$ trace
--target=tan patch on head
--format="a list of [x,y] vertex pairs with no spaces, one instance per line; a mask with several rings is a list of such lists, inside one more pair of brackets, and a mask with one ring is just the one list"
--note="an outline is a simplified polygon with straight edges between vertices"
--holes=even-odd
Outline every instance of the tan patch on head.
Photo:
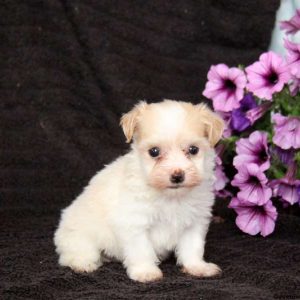
[[132,139],[134,135],[135,132],[137,131],[139,119],[140,119],[142,114],[145,110],[148,104],[144,101],[140,101],[137,105],[135,105],[133,109],[121,117],[120,124],[122,127],[124,134],[126,138],[126,142],[129,143]]
[[209,141],[211,146],[214,147],[221,138],[224,130],[225,125],[223,119],[217,114],[213,112],[204,104],[198,104],[200,105],[196,105],[196,109],[197,109],[200,116],[199,120],[204,124],[205,128],[205,134]]
[[160,139],[168,143],[173,142],[177,142],[185,137],[187,140],[190,136],[205,137],[205,126],[199,117],[199,112],[196,105],[189,103],[179,101],[165,100],[163,102],[150,104],[147,106],[147,110],[144,110],[140,123],[137,129],[137,136],[139,140],[151,140]]
[[224,122],[217,114],[213,112],[204,104],[194,105],[190,103],[180,101],[164,100],[163,102],[150,104],[143,102],[138,103],[130,112],[122,116],[120,124],[121,124],[128,143],[134,138],[136,140],[154,139],[154,137],[166,140],[168,138],[173,140],[180,139],[185,136],[193,135],[199,137],[204,137],[208,140],[211,147],[214,147],[221,137],[224,129]]
[[187,112],[187,119],[186,117],[187,126],[195,132],[201,137],[205,137],[209,142],[211,147],[214,147],[221,138],[223,133],[224,127],[224,123],[222,119],[219,115],[215,113],[204,104],[203,103],[196,105],[190,103],[180,102],[182,106]]

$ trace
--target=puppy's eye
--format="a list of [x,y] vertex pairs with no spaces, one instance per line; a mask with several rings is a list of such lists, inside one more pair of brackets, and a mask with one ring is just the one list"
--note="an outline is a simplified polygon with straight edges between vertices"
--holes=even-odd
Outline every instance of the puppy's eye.
[[158,157],[160,154],[160,149],[158,147],[154,147],[150,149],[149,148],[149,152],[148,150],[150,156],[153,157]]
[[194,145],[190,146],[188,152],[190,153],[188,154],[195,155],[199,152],[199,148],[196,146],[192,146]]

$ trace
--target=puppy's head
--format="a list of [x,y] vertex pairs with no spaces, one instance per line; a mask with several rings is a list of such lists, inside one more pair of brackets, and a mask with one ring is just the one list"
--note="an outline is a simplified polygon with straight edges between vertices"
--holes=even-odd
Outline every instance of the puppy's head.
[[224,125],[222,119],[203,104],[195,105],[189,103],[166,100],[160,103],[150,104],[145,102],[141,102],[121,118],[121,125],[128,142],[133,141],[133,148],[137,153],[140,159],[148,184],[157,189],[165,190],[191,188],[200,184],[203,179],[211,177],[213,172],[213,159],[214,153],[213,148],[222,136]]

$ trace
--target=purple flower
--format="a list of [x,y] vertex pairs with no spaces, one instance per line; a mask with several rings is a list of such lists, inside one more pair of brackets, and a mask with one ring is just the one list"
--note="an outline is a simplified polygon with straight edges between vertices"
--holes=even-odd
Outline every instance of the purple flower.
[[271,189],[267,186],[267,182],[268,182],[267,178],[260,167],[257,164],[251,163],[240,166],[238,172],[235,176],[231,183],[234,186],[239,187],[240,191],[238,192],[237,197],[244,200],[258,205],[262,205],[266,203],[271,197],[272,193]]
[[236,142],[236,151],[238,155],[233,159],[233,165],[238,169],[246,164],[253,163],[259,166],[262,171],[267,170],[270,166],[270,157],[267,144],[267,132],[254,131],[248,138],[242,138]]
[[299,206],[300,204],[300,184],[297,189],[298,196],[299,202]]
[[274,144],[286,150],[292,148],[296,149],[300,148],[300,117],[293,116],[287,117],[283,116],[279,113],[275,113],[272,117],[272,121],[274,124],[274,129],[275,135],[274,133],[273,140]]
[[277,156],[280,161],[284,164],[286,165],[290,165],[293,162],[295,154],[295,150],[291,148],[287,150],[285,150],[275,145],[274,144],[271,149],[272,156]]
[[287,61],[287,65],[289,69],[294,68],[299,69],[300,65],[300,45],[292,42],[286,39],[284,41],[284,47],[286,48],[287,52],[287,58],[286,56]]
[[296,12],[296,13],[290,20],[286,21],[281,21],[280,24],[280,29],[285,30],[286,32],[286,34],[295,34],[300,28],[300,10],[299,8]]
[[240,103],[240,107],[238,109],[234,109],[232,112],[231,119],[231,123],[230,123],[233,130],[240,132],[246,130],[251,124],[250,120],[247,118],[246,114],[248,111],[257,107],[257,104],[252,94],[248,92],[241,101]]
[[244,90],[246,83],[246,77],[243,71],[237,68],[230,68],[224,64],[219,64],[211,67],[208,73],[208,81],[203,92],[204,96],[212,100],[214,109],[218,111],[228,112],[240,106],[239,101],[243,98]]
[[272,104],[273,103],[267,102],[266,102],[248,111],[246,114],[247,119],[249,120],[251,125],[252,125],[259,119],[271,108]]
[[283,201],[284,200],[292,205],[298,202],[299,202],[300,197],[297,190],[300,186],[300,180],[295,180],[297,179],[290,180],[284,177],[285,178],[280,179],[276,179],[271,181],[270,185],[273,189],[273,195],[277,197],[281,197]]
[[247,85],[247,89],[255,95],[259,97],[264,99],[271,100],[274,93],[279,92],[283,89],[284,84],[289,81],[290,77],[287,66],[282,57],[275,53],[271,51],[264,53],[260,56],[259,61],[254,63],[246,68],[247,77],[249,82]]
[[272,180],[270,184],[268,184],[272,187],[273,191],[273,195],[277,197],[281,197],[282,200],[287,202],[291,204],[292,205],[298,202],[299,202],[300,198],[299,195],[298,190],[300,187],[300,180],[295,179],[296,169],[297,168],[296,163],[292,163],[289,168],[286,174],[283,178],[279,179]]
[[278,215],[276,209],[273,205],[271,201],[267,201],[264,205],[260,206],[244,200],[237,198],[233,198],[230,203],[229,207],[234,209],[238,215],[236,219],[236,224],[242,231],[251,235],[255,235],[259,233],[264,237],[270,234],[274,231],[275,226],[275,222]]
[[245,130],[250,127],[251,124],[249,120],[243,111],[239,109],[237,109],[232,111],[231,123],[230,124],[233,130],[238,131],[236,132],[241,132]]
[[224,189],[226,185],[229,180],[226,176],[223,170],[222,162],[221,158],[225,150],[225,146],[221,144],[216,147],[216,155],[217,153],[216,160],[216,164],[215,175],[216,179],[214,184],[214,188],[215,192],[218,192]]
[[232,130],[230,125],[231,121],[231,113],[229,112],[218,112],[219,114],[222,118],[224,120],[225,126],[223,133],[223,137],[225,138],[229,138],[232,134]]
[[290,92],[293,97],[299,92],[300,88],[300,68],[294,67],[295,68],[291,68],[290,73],[291,75],[292,83],[289,87]]

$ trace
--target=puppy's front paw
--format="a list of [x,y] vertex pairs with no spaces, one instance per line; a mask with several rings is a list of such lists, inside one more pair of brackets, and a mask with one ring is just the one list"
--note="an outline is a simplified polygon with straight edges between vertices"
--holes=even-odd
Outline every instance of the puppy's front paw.
[[222,271],[218,265],[212,263],[208,263],[203,261],[204,262],[199,262],[199,263],[186,266],[183,267],[182,271],[193,276],[200,277],[212,277],[221,274]]
[[144,283],[149,282],[160,280],[163,276],[163,274],[161,270],[155,265],[139,265],[131,267],[127,268],[128,275],[132,280]]
[[89,257],[84,257],[68,255],[62,255],[60,258],[59,263],[63,266],[67,266],[71,268],[74,271],[78,273],[91,272],[92,272],[99,268],[102,264],[100,258],[98,260],[92,259]]

